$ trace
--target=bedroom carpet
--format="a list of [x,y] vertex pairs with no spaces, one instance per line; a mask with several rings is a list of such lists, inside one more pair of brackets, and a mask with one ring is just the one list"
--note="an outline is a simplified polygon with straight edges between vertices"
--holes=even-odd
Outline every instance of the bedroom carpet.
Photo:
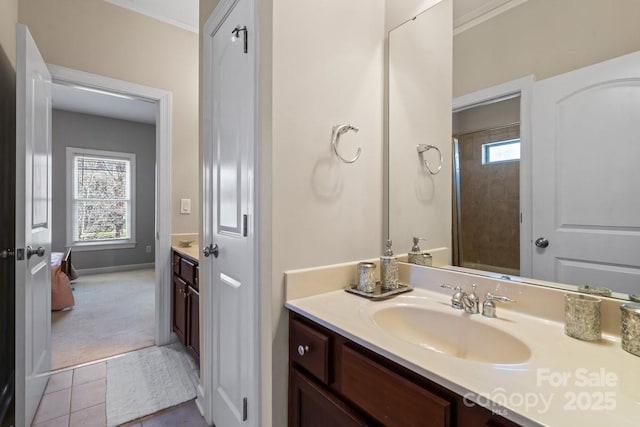
[[154,271],[149,269],[104,274],[82,275],[72,284],[74,288],[75,306],[69,311],[52,312],[52,369],[55,370],[88,362],[154,345],[154,320],[155,294]]
[[171,407],[195,398],[199,373],[193,360],[187,354],[181,344],[177,343],[168,346],[148,348],[121,356],[107,361],[106,400],[106,408],[107,426],[111,427],[120,425],[128,421],[134,420],[166,408]]

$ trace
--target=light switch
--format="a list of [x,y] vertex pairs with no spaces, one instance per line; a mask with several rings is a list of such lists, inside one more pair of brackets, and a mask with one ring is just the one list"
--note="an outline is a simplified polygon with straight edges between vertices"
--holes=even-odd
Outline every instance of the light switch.
[[181,199],[180,212],[182,214],[190,214],[191,210],[191,199]]

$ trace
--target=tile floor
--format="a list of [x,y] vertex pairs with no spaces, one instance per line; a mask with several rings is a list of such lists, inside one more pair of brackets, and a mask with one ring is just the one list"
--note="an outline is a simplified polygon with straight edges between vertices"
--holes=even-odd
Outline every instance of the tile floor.
[[[57,373],[51,376],[33,422],[32,427],[106,427],[106,361],[89,365]],[[188,427],[198,427],[207,425],[201,416],[194,402],[194,400],[186,403],[134,421],[125,425],[131,427],[175,427],[179,426]]]

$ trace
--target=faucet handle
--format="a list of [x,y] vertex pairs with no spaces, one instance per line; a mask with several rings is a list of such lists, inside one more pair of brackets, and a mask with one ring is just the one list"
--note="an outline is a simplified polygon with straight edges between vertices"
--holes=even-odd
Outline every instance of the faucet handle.
[[498,301],[508,303],[515,303],[516,301],[510,298],[503,296],[494,295],[489,292],[487,292],[483,306],[482,314],[487,317],[491,317],[496,318],[496,307],[494,301]]
[[463,289],[459,286],[455,286],[448,284],[441,284],[441,287],[447,289],[451,290],[455,292],[451,299],[451,306],[455,309],[464,309],[462,301],[464,294]]

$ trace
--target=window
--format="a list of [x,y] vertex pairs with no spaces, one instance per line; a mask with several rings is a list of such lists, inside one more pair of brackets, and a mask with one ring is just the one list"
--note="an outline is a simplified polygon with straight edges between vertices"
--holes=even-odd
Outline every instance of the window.
[[489,164],[516,161],[520,160],[520,139],[513,139],[511,140],[500,141],[491,143],[483,144],[482,149],[482,164],[485,165]]
[[68,147],[67,152],[67,244],[77,249],[109,249],[135,247],[135,154],[74,148]]

